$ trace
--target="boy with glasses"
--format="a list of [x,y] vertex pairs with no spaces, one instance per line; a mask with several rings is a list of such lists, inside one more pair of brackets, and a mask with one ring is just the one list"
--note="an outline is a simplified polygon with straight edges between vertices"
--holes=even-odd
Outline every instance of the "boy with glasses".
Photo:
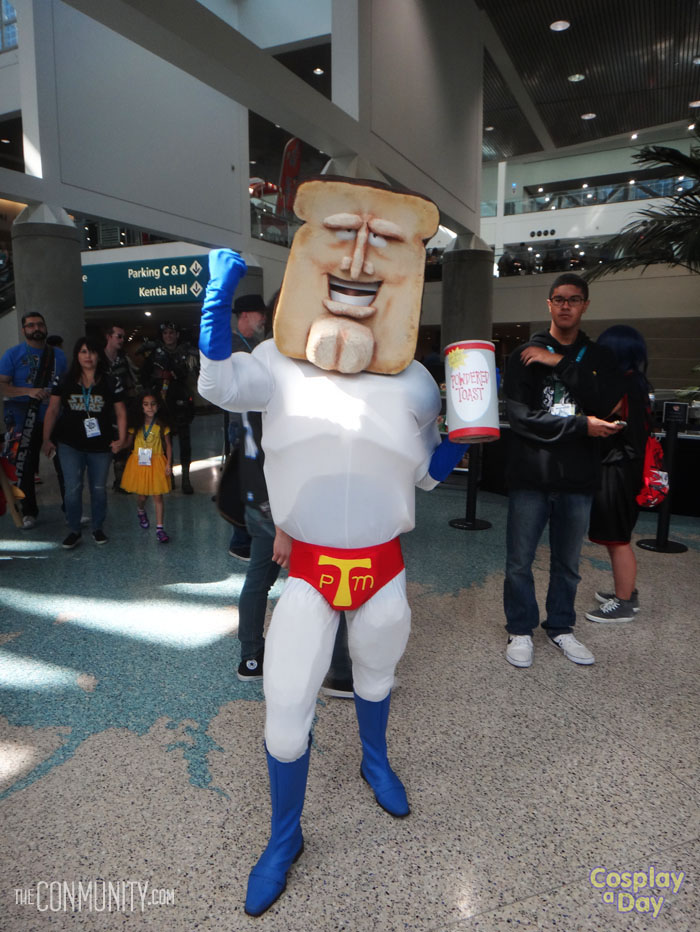
[[550,570],[544,627],[551,642],[572,662],[585,665],[594,663],[594,655],[574,637],[575,614],[574,603],[579,578],[578,569],[582,541],[588,525],[592,496],[601,478],[598,438],[610,436],[621,429],[610,414],[624,391],[612,353],[591,341],[580,329],[580,321],[589,304],[587,283],[575,274],[565,273],[554,280],[547,300],[551,321],[549,330],[536,333],[527,344],[511,353],[505,377],[506,410],[512,433],[506,477],[509,490],[504,606],[508,636],[506,659],[515,667],[530,667],[533,659],[533,633],[540,621],[532,571],[532,565],[541,536],[549,523]]

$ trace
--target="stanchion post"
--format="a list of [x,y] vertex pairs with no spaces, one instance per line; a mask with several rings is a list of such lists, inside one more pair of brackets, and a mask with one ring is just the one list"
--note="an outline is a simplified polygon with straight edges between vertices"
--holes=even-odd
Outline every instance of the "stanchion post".
[[678,542],[670,541],[668,537],[670,526],[671,504],[673,494],[676,451],[679,423],[673,420],[665,422],[666,438],[664,453],[666,468],[669,479],[669,492],[658,511],[656,539],[644,539],[637,541],[637,546],[646,550],[665,553],[682,553],[687,551],[687,546]]
[[480,530],[487,529],[492,526],[490,522],[476,517],[476,506],[478,486],[481,477],[482,449],[482,444],[472,444],[469,450],[469,466],[467,478],[466,501],[466,513],[464,518],[457,518],[449,521],[449,526],[463,530]]

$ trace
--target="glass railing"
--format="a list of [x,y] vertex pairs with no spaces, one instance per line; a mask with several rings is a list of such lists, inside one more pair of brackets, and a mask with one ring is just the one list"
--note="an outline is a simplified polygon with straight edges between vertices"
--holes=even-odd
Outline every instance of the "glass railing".
[[251,199],[250,207],[251,215],[251,236],[255,239],[260,239],[290,248],[294,235],[302,223],[292,214],[285,213],[278,214],[273,204],[256,199]]
[[[654,198],[675,196],[693,188],[693,180],[687,179],[665,178],[596,186],[588,185],[562,191],[506,199],[504,206],[504,216],[511,216],[548,210],[565,209],[631,202]],[[497,201],[482,201],[481,206],[481,217],[497,217]]]

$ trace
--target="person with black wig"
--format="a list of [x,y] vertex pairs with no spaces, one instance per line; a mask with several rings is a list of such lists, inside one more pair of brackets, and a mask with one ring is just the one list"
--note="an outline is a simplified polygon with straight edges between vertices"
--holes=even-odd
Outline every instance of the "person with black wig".
[[585,614],[586,619],[595,622],[608,623],[632,621],[639,610],[638,592],[636,586],[637,561],[631,543],[631,536],[638,517],[639,508],[636,497],[642,486],[645,449],[652,422],[649,400],[650,385],[646,377],[648,360],[646,343],[641,333],[631,326],[615,325],[605,330],[597,340],[598,345],[606,347],[613,353],[624,376],[625,393],[615,411],[616,417],[625,424],[623,431],[601,440],[602,468],[601,484],[593,499],[589,528],[589,540],[607,547],[612,566],[614,585],[614,592],[595,592],[598,608]]

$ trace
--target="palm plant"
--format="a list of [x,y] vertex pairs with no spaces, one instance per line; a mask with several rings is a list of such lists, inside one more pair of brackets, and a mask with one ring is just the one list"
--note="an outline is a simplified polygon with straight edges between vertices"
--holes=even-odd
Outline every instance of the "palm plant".
[[[610,258],[586,272],[585,277],[590,281],[606,275],[662,261],[671,266],[682,266],[695,273],[700,272],[700,150],[694,149],[689,156],[676,149],[662,146],[646,146],[633,156],[636,163],[644,167],[662,166],[693,181],[693,186],[672,197],[669,206],[639,210],[639,217],[624,227],[621,232],[606,242]],[[696,137],[700,140],[697,129]]]

